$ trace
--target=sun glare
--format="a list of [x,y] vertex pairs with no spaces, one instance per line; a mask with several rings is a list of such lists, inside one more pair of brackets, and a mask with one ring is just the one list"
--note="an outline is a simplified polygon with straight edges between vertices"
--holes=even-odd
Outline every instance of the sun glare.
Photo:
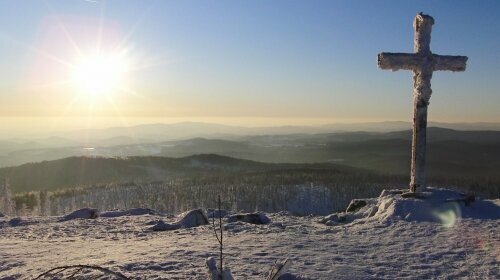
[[103,95],[108,95],[119,89],[124,81],[124,77],[128,67],[122,55],[116,54],[100,54],[83,57],[76,63],[74,70],[74,78],[75,84],[80,93],[92,96]]

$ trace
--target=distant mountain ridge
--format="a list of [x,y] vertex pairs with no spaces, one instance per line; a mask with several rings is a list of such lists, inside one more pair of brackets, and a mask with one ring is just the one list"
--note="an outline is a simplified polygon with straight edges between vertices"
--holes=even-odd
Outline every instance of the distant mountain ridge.
[[[282,168],[286,170],[307,166],[329,166],[333,164],[338,168],[353,168],[390,176],[408,176],[410,168],[411,142],[411,131],[407,129],[398,131],[384,132],[357,131],[353,132],[333,132],[313,134],[301,133],[290,134],[234,135],[222,138],[199,137],[155,142],[131,141],[126,136],[117,138],[105,139],[101,142],[102,146],[90,146],[76,145],[69,147],[56,147],[61,143],[71,143],[63,138],[51,138],[46,142],[3,141],[0,147],[0,166],[18,166],[0,168],[0,177],[9,177],[18,191],[48,188],[58,188],[99,183],[134,181],[154,181],[179,176],[184,177],[208,175],[220,172],[258,172]],[[428,139],[427,176],[435,182],[472,186],[476,184],[488,189],[500,190],[500,131],[462,131],[436,127],[428,127]],[[18,149],[9,151],[9,145]],[[200,154],[213,154],[210,156],[200,156]]]
[[[199,154],[215,154],[263,162],[286,163],[339,162],[345,164],[372,169],[392,168],[389,172],[401,173],[408,167],[411,144],[411,130],[385,132],[334,132],[314,134],[301,133],[281,135],[277,134],[234,136],[223,138],[207,138],[199,137],[180,140],[171,140],[152,142],[139,140],[133,141],[126,137],[105,139],[90,146],[76,144],[66,147],[57,147],[57,143],[74,143],[60,138],[52,138],[46,143],[33,141],[27,143],[3,141],[0,147],[0,166],[14,166],[26,163],[60,159],[73,156],[90,156],[113,157],[148,156],[184,157]],[[463,131],[434,127],[428,127],[429,159],[443,150],[448,151],[440,161],[448,162],[448,158],[456,158],[455,163],[460,162],[460,170],[465,170],[467,164],[478,163],[474,168],[488,170],[495,167],[500,158],[498,151],[500,144],[500,131]],[[380,159],[383,164],[369,163]],[[397,159],[388,158],[389,155],[398,155]],[[447,148],[445,142],[454,143]],[[50,144],[52,139],[56,139],[55,144]],[[455,146],[455,151],[449,148]],[[465,154],[471,155],[465,159]]]
[[52,190],[99,184],[134,182],[140,182],[163,181],[175,178],[193,177],[207,175],[213,176],[219,174],[246,174],[254,172],[263,172],[283,170],[308,169],[326,169],[338,172],[356,172],[369,173],[368,171],[350,167],[327,163],[311,164],[280,164],[264,163],[212,154],[202,154],[179,158],[157,157],[138,157],[116,158],[90,157],[72,157],[56,160],[25,164],[15,167],[0,168],[0,178],[8,178],[14,192],[21,192],[39,190]]
[[[96,139],[100,139],[127,136],[125,137],[149,139],[154,141],[159,140],[179,140],[198,137],[225,138],[233,136],[252,135],[275,135],[298,134],[313,134],[335,132],[349,132],[356,131],[379,132],[386,132],[411,129],[411,123],[399,121],[388,121],[385,122],[351,123],[341,124],[343,123],[312,126],[297,126],[293,125],[281,126],[259,127],[249,127],[226,125],[211,123],[189,122],[185,122],[169,124],[147,124],[128,127],[114,127],[105,129],[85,130],[76,131],[65,133],[61,133],[57,136],[71,138],[86,135]],[[429,122],[429,127],[436,127],[447,128],[457,130],[469,130],[473,131],[482,130],[491,130],[500,131],[500,123],[451,123]]]
[[[400,121],[387,121],[385,122],[347,123],[340,123],[320,125],[291,125],[250,127],[218,124],[214,123],[190,122],[145,124],[123,127],[114,127],[99,129],[80,130],[61,132],[55,133],[45,138],[34,139],[39,143],[47,145],[79,143],[81,145],[87,144],[94,145],[98,142],[108,139],[117,138],[128,141],[128,144],[136,143],[155,142],[170,140],[179,140],[198,137],[219,138],[229,138],[237,136],[303,134],[310,134],[363,131],[370,132],[387,132],[411,129],[411,123]],[[439,127],[457,130],[467,130],[471,131],[486,130],[500,131],[500,123],[453,123],[429,122],[429,127]],[[23,141],[22,139],[9,139],[5,134],[1,140],[8,140],[15,143],[19,143]],[[24,140],[25,143],[30,140]]]

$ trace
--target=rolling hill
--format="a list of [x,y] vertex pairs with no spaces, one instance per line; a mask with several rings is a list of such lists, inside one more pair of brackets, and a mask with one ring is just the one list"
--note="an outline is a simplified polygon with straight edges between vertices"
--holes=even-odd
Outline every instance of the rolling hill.
[[149,156],[145,157],[112,158],[92,157],[71,157],[58,160],[24,164],[16,167],[0,168],[0,177],[7,178],[14,192],[21,192],[41,190],[52,190],[100,184],[132,182],[140,182],[163,181],[175,178],[191,178],[199,176],[214,176],[228,174],[247,174],[276,171],[290,171],[308,169],[315,169],[349,173],[351,174],[360,173],[371,174],[368,171],[350,167],[327,163],[311,164],[279,164],[263,163],[210,154],[203,154],[180,158],[154,157]]
[[[342,166],[365,170],[383,174],[408,177],[410,166],[411,130],[386,132],[343,132],[314,134],[262,135],[251,135],[220,139],[195,138],[154,143],[126,144],[113,146],[77,147],[56,148],[46,144],[46,148],[25,149],[11,152],[0,156],[0,166],[12,166],[0,168],[0,177],[9,177],[16,191],[62,188],[70,186],[112,182],[162,180],[175,177],[201,176],[205,174],[223,172],[260,172],[264,170],[291,169],[307,166],[326,168],[331,165],[338,169]],[[428,131],[428,143],[427,174],[430,182],[460,185],[477,185],[486,188],[500,188],[500,131],[460,131],[442,128],[430,127]],[[209,156],[200,156],[200,154],[218,154]]]

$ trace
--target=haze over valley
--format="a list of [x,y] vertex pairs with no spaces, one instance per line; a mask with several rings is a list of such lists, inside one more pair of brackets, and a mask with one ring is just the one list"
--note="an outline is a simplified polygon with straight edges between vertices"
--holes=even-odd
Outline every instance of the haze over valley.
[[[91,158],[165,157],[172,158],[180,158],[204,154],[211,154],[265,163],[314,164],[332,164],[349,166],[386,174],[403,175],[408,174],[411,143],[411,131],[404,129],[410,124],[402,122],[379,123],[315,127],[277,127],[255,128],[225,126],[216,124],[190,123],[145,125],[128,128],[115,128],[91,131],[66,133],[63,137],[57,136],[29,141],[25,139],[3,140],[0,157],[0,176],[10,177],[14,166],[37,166],[37,162],[58,160],[69,157],[90,157],[86,161],[92,162]],[[455,130],[447,128],[430,127],[428,132],[429,152],[429,177],[437,180],[445,178],[451,182],[460,181],[500,182],[497,170],[500,166],[500,130],[484,130],[485,124],[470,124],[466,127],[474,130]],[[67,184],[37,186],[38,179],[33,180],[32,186],[24,185],[18,190],[15,179],[11,179],[14,191],[25,191],[73,187]],[[74,181],[75,185],[99,183],[124,182],[134,180],[133,176],[117,177],[107,180],[93,181],[89,180],[82,182]],[[168,179],[172,171],[155,166],[151,167],[160,171],[152,180]],[[57,177],[69,173],[68,166],[64,164],[51,172]],[[81,135],[92,135],[92,138],[85,139],[75,137]],[[26,179],[34,175],[27,173],[21,176]],[[447,124],[446,127],[457,127],[461,124]],[[496,124],[488,124],[490,129],[495,128]],[[498,185],[491,192],[498,193]],[[82,167],[75,166],[74,173]]]

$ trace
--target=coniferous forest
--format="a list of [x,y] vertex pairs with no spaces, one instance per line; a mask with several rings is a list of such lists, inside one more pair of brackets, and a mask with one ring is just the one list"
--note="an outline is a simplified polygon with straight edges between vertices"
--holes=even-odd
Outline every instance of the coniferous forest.
[[[407,176],[384,174],[367,170],[331,164],[276,164],[262,163],[213,155],[200,155],[181,159],[141,157],[127,159],[83,158],[75,158],[65,159],[58,162],[43,162],[39,166],[32,164],[26,167],[32,176],[20,176],[24,173],[18,170],[19,177],[12,177],[14,181],[4,183],[2,190],[4,199],[2,212],[20,215],[61,215],[85,207],[97,208],[102,211],[117,209],[148,208],[165,213],[176,213],[195,208],[213,208],[218,194],[223,197],[224,208],[234,211],[260,211],[271,212],[286,211],[296,215],[323,215],[345,209],[351,199],[362,197],[376,197],[383,189],[394,188],[405,188],[408,180]],[[498,197],[500,183],[490,178],[477,179],[433,177],[429,180],[435,186],[452,186],[466,193],[470,192],[485,198]],[[44,188],[54,182],[49,173],[36,171],[47,167],[65,167],[62,172],[68,173],[80,171],[80,176],[72,176],[78,181],[66,182],[67,186],[59,189]],[[21,184],[30,181],[37,182],[41,189],[27,192],[13,192],[12,183]],[[85,166],[97,166],[82,173],[81,166],[73,162],[84,162]],[[131,174],[138,180],[120,181],[116,178],[127,179]],[[168,175],[157,173],[162,165],[164,171],[169,171]],[[107,166],[112,166],[114,171],[107,170]],[[166,180],[157,180],[165,175]],[[67,166],[73,166],[78,170],[73,170]],[[155,170],[155,177],[150,171]],[[38,178],[32,174],[40,174]]]

